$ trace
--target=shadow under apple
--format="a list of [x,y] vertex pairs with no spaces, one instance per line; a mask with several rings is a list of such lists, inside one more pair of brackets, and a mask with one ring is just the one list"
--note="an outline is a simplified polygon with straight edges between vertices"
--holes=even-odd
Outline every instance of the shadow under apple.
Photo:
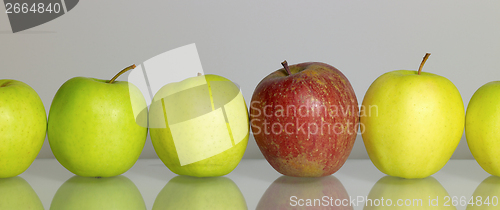
[[444,187],[432,176],[422,179],[407,179],[389,176],[385,176],[378,180],[372,188],[364,204],[364,210],[381,209],[457,209],[452,205],[452,201],[450,196]]
[[93,178],[77,176],[74,176],[66,181],[57,191],[52,201],[50,209],[53,210],[65,210],[69,209],[76,210],[94,210],[99,209],[114,210],[145,210],[146,208],[144,201],[141,194],[135,184],[131,180],[121,174],[120,176],[105,178]]
[[199,209],[208,210],[214,209],[215,210],[246,210],[247,208],[246,202],[240,190],[232,180],[226,177],[215,177],[201,178],[186,176],[177,176],[170,180],[160,192],[155,200],[152,210],[184,209],[195,210]]
[[340,181],[335,176],[331,175],[326,177],[312,178],[298,177],[282,176],[275,180],[268,188],[260,200],[256,209],[260,210],[289,209],[353,209],[349,202],[349,196],[346,190]]
[[0,179],[0,209],[18,209],[43,210],[44,208],[41,201],[36,193],[32,188],[29,183],[19,176],[15,176],[15,177]]
[[[468,200],[467,210],[488,209],[500,209],[499,196],[500,198],[500,177],[494,176],[489,176],[481,182],[475,190],[472,196],[472,200]],[[470,204],[474,202],[474,205]]]

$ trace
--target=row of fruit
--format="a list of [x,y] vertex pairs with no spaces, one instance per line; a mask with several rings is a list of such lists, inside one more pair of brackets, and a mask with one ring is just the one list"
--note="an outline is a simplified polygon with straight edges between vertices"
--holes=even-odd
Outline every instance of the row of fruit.
[[[467,206],[467,209],[498,209],[499,202],[497,193],[500,188],[500,177],[492,176],[486,178],[479,184],[470,196],[457,196],[449,192],[434,176],[423,179],[401,179],[396,177],[386,176],[379,179],[371,188],[367,196],[352,194],[352,189],[346,188],[341,181],[334,176],[329,176],[316,179],[308,179],[286,176],[279,176],[262,194],[256,206],[256,210],[305,208],[309,207],[337,209],[353,209],[357,206],[364,206],[364,209],[378,209],[392,206],[397,209],[425,208],[448,209],[454,209]],[[65,181],[58,189],[51,200],[44,200],[50,203],[50,209],[54,210],[79,209],[121,209],[146,210],[146,195],[142,195],[135,183],[124,175],[103,179],[95,179],[78,176],[74,176]],[[217,209],[247,210],[248,202],[237,184],[227,177],[214,177],[203,179],[186,176],[176,176],[168,181],[157,195],[152,204],[152,209]],[[0,190],[2,209],[16,209],[44,210],[43,205],[38,195],[28,182],[21,177],[17,176],[10,179],[0,179]]]
[[354,91],[346,77],[334,67],[321,63],[304,63],[288,67],[284,61],[284,68],[272,73],[261,81],[256,88],[250,104],[251,127],[257,143],[264,156],[274,169],[285,175],[303,177],[325,176],[335,173],[345,162],[351,151],[359,129],[369,156],[374,165],[382,172],[392,176],[406,178],[425,178],[437,172],[448,162],[459,143],[464,131],[464,126],[468,145],[472,154],[484,170],[493,175],[500,176],[500,82],[491,82],[478,89],[470,100],[466,115],[460,93],[453,83],[444,77],[421,71],[431,53],[426,53],[417,71],[403,70],[391,71],[380,76],[370,86],[359,109]]
[[461,96],[456,87],[447,78],[422,71],[422,67],[430,54],[426,54],[418,71],[401,70],[389,72],[377,78],[369,88],[360,108],[348,79],[337,69],[327,64],[317,62],[305,63],[289,66],[285,61],[282,68],[268,75],[257,86],[251,99],[249,111],[238,87],[228,79],[215,75],[201,75],[163,86],[155,95],[149,108],[140,90],[132,83],[114,80],[136,66],[127,67],[110,80],[76,77],[69,80],[60,87],[53,99],[47,120],[43,104],[36,92],[26,84],[15,80],[0,80],[0,178],[16,176],[25,171],[35,159],[47,135],[52,152],[61,165],[77,175],[89,177],[109,177],[121,174],[131,168],[138,159],[146,141],[148,129],[157,155],[170,170],[177,174],[201,177],[220,176],[230,173],[239,163],[245,151],[251,129],[262,154],[274,169],[285,175],[301,177],[315,177],[331,175],[341,168],[351,151],[357,134],[361,133],[370,159],[379,170],[389,175],[406,178],[422,178],[432,175],[443,167],[456,149],[465,127],[469,148],[480,165],[491,174],[500,175],[500,155],[497,151],[500,135],[500,83],[492,82],[481,87],[470,100],[466,117]]

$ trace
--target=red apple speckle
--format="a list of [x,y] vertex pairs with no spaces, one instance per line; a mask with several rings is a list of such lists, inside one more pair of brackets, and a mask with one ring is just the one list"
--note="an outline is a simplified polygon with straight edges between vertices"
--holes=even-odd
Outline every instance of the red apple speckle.
[[266,77],[257,85],[252,98],[250,110],[252,130],[259,148],[272,167],[284,175],[306,177],[315,177],[331,175],[337,171],[344,164],[352,149],[357,133],[359,118],[358,104],[354,91],[346,77],[337,69],[327,64],[314,62],[316,63],[304,63],[290,66],[291,75],[288,75],[284,69],[277,70]]

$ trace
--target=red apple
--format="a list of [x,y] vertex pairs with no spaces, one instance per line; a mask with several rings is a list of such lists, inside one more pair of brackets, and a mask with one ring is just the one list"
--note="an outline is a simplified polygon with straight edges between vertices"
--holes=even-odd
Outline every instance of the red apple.
[[300,177],[317,177],[331,175],[341,168],[351,151],[357,134],[359,118],[358,103],[354,91],[346,77],[337,69],[325,63],[313,62],[303,63],[290,66],[284,60],[283,64],[284,68],[278,70],[265,77],[257,86],[253,94],[250,108],[251,128],[259,148],[264,156],[273,168],[284,175]]
[[348,193],[342,183],[334,176],[330,176],[318,178],[299,178],[295,177],[281,176],[271,184],[261,198],[256,208],[258,210],[264,210],[277,209],[281,210],[294,209],[321,209],[352,210],[353,208]]

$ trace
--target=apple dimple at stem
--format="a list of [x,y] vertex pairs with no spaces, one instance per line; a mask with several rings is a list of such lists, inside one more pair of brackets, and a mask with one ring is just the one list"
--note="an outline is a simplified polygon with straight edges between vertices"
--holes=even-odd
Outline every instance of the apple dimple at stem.
[[426,53],[422,61],[418,70],[418,75],[420,75],[423,67],[426,61],[430,55],[432,53]]
[[281,63],[284,68],[288,74],[288,75],[292,75],[292,74],[289,68],[288,64],[286,60],[285,60]]
[[135,68],[137,66],[134,64],[132,65],[128,67],[127,67],[116,74],[108,83],[111,84],[121,75],[126,72],[130,70]]

